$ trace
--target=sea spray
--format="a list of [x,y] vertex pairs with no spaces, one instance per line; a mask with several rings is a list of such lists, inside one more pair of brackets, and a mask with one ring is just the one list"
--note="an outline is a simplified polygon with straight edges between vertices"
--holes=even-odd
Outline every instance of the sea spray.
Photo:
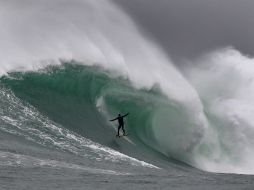
[[196,89],[203,103],[206,115],[209,122],[209,126],[206,137],[204,138],[202,143],[198,146],[194,155],[197,163],[200,167],[209,171],[219,172],[242,173],[247,173],[252,174],[254,170],[254,163],[252,158],[254,153],[254,143],[253,139],[254,133],[254,109],[253,105],[254,99],[254,85],[253,80],[254,72],[252,64],[253,64],[253,58],[244,55],[232,48],[224,48],[205,55],[197,60],[195,66],[186,68],[185,69],[186,76]]

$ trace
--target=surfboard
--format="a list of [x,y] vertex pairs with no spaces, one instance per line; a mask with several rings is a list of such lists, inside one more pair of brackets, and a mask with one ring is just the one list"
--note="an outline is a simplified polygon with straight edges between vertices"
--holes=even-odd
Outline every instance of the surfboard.
[[130,143],[136,146],[136,145],[133,141],[128,138],[129,133],[125,134],[127,135],[118,135],[120,136],[116,135],[117,136],[115,137],[120,139],[120,137],[121,137]]
[[118,135],[120,136],[116,135],[116,138],[124,137],[130,135],[128,134],[124,134],[126,135],[121,134],[123,135]]
[[123,138],[130,143],[134,145],[137,145],[133,142],[131,141],[133,140],[131,140],[126,136],[130,135],[128,133],[125,135],[118,135],[120,136],[116,135],[117,136],[115,137],[120,139],[122,137]]

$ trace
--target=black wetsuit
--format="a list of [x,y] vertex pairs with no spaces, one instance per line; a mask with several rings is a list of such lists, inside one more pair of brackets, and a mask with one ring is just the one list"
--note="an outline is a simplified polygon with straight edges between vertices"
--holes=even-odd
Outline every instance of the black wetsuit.
[[119,132],[122,127],[123,135],[125,135],[124,122],[123,118],[127,116],[128,115],[130,114],[128,113],[122,116],[120,115],[122,114],[118,114],[118,117],[114,119],[113,119],[109,121],[113,121],[118,120],[118,124],[119,123],[117,136],[119,136]]

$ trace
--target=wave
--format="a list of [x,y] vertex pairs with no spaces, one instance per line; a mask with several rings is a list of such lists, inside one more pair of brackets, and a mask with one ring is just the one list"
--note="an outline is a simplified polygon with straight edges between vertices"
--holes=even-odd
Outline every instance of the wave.
[[[149,90],[145,88],[139,90],[133,87],[129,80],[123,77],[116,77],[110,71],[106,71],[100,67],[95,67],[78,65],[74,62],[57,66],[50,66],[42,70],[34,72],[13,72],[6,76],[2,77],[0,81],[4,89],[9,89],[11,93],[4,93],[3,97],[13,97],[2,103],[6,108],[4,113],[1,117],[2,122],[8,123],[1,128],[7,132],[11,132],[11,127],[15,131],[14,134],[24,136],[28,139],[46,146],[51,146],[66,150],[76,154],[82,154],[78,148],[81,145],[70,143],[70,140],[76,140],[71,137],[69,130],[77,133],[96,142],[109,146],[115,132],[115,127],[107,121],[119,112],[130,112],[131,115],[127,121],[127,128],[135,142],[141,142],[150,146],[160,152],[164,152],[154,144],[158,140],[155,131],[161,127],[168,127],[162,123],[161,124],[156,121],[158,114],[162,111],[166,111],[165,116],[169,113],[172,118],[171,123],[181,121],[180,115],[176,119],[176,113],[181,114],[182,110],[178,106],[176,102],[167,100],[168,99],[157,86]],[[177,145],[180,149],[176,152],[176,145],[172,150],[166,149],[172,153],[166,155],[178,159],[178,153],[184,148],[192,149],[194,144],[190,145],[187,139],[184,145]],[[64,127],[63,129],[59,129],[55,124],[48,123],[46,119],[40,115],[32,108],[28,109],[22,102],[28,103],[48,118]],[[177,141],[176,133],[182,130],[176,128],[171,128],[171,141]],[[92,146],[90,140],[85,140],[85,144],[82,144],[80,148]],[[17,102],[14,96],[16,96],[21,100]],[[186,139],[188,135],[186,130],[185,135]],[[12,91],[15,95],[10,96]],[[172,135],[174,129],[176,134]],[[78,139],[82,137],[74,137]],[[178,160],[184,160],[184,156],[183,158]]]
[[[247,163],[244,159],[247,154],[243,148],[252,148],[241,142],[235,142],[242,133],[238,134],[237,131],[228,129],[233,123],[227,124],[230,120],[222,115],[217,109],[216,113],[210,106],[205,107],[206,116],[209,123],[207,128],[201,128],[196,125],[195,120],[183,104],[179,102],[171,100],[156,86],[150,89],[145,88],[139,89],[133,87],[129,80],[124,77],[115,76],[111,71],[107,71],[100,67],[79,65],[75,62],[62,64],[61,66],[50,66],[42,70],[35,72],[14,72],[1,78],[1,84],[6,88],[10,89],[23,101],[27,102],[35,107],[52,120],[60,124],[69,130],[79,133],[88,138],[107,145],[108,140],[116,129],[108,120],[113,117],[119,112],[124,113],[129,112],[132,114],[127,119],[127,129],[131,135],[131,139],[135,142],[141,142],[155,150],[167,156],[187,163],[198,168],[209,171],[222,172],[251,173],[250,164],[248,170],[243,166]],[[248,141],[250,137],[247,137],[243,140]],[[58,134],[58,132],[54,132],[53,137]]]
[[[0,30],[0,56],[1,64],[0,68],[1,102],[1,122],[8,123],[6,131],[13,132],[21,132],[29,139],[33,139],[33,134],[38,138],[44,135],[45,120],[41,117],[39,122],[33,119],[38,116],[32,114],[26,119],[27,106],[22,106],[14,113],[9,108],[27,103],[68,131],[75,132],[102,144],[108,144],[113,132],[106,127],[112,125],[105,122],[119,112],[131,112],[127,120],[127,126],[133,137],[135,142],[141,142],[153,149],[167,156],[184,162],[201,169],[213,172],[242,173],[254,173],[254,164],[251,159],[253,154],[253,105],[253,72],[250,65],[253,59],[245,56],[233,49],[221,50],[199,59],[189,67],[179,71],[161,48],[155,42],[148,40],[131,19],[118,7],[112,1],[100,0],[96,1],[92,0],[56,0],[52,1],[44,0],[23,0],[0,1],[1,13],[0,21],[6,30]],[[60,131],[50,131],[55,128],[52,124],[47,138],[50,142],[63,148],[70,146],[77,151],[83,146],[68,144],[70,135],[61,136],[62,141],[56,141]],[[15,117],[20,113],[24,119],[23,126],[28,126],[28,131],[24,132],[26,128],[21,128]],[[33,126],[44,126],[39,132]],[[20,100],[16,105],[16,96]]]

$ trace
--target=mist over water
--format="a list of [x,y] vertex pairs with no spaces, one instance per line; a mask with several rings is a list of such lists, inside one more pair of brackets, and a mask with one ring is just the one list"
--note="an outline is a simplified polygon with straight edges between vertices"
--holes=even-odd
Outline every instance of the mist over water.
[[[90,66],[97,65],[108,71],[112,78],[121,77],[129,80],[134,88],[148,90],[158,88],[167,98],[167,102],[160,102],[161,96],[157,96],[156,109],[151,116],[148,130],[153,134],[153,139],[142,136],[143,141],[165,155],[185,162],[195,167],[212,172],[239,173],[254,173],[254,164],[252,160],[253,150],[254,124],[253,120],[254,110],[253,104],[254,91],[253,80],[254,72],[252,68],[253,59],[243,55],[232,48],[215,51],[197,59],[195,64],[188,68],[177,70],[171,60],[159,45],[145,37],[138,29],[128,15],[112,2],[103,0],[56,0],[52,1],[46,0],[11,0],[7,1],[1,0],[0,5],[0,22],[4,29],[0,31],[0,74],[3,75],[15,71],[37,70],[51,64],[60,65],[62,60],[69,62],[73,60],[81,64]],[[105,105],[105,112],[113,109],[109,105]],[[146,109],[146,105],[142,106]]]

